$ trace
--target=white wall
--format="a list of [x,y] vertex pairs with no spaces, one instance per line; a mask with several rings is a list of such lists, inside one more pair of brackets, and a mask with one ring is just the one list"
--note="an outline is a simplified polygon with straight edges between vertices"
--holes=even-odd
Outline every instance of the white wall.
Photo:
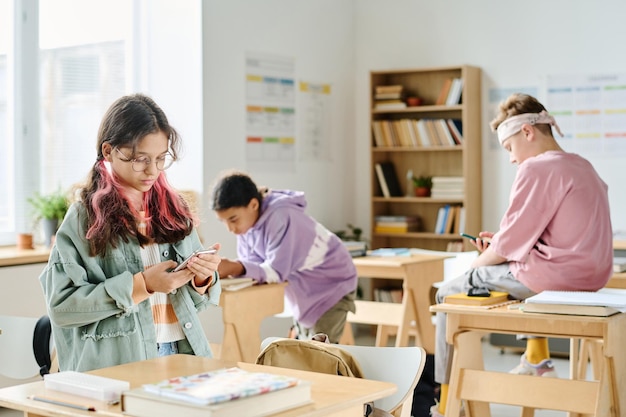
[[[504,150],[490,149],[489,142],[494,139],[487,124],[495,114],[487,114],[489,88],[542,87],[545,75],[626,73],[626,55],[622,52],[626,37],[626,26],[622,23],[626,12],[626,3],[618,0],[595,2],[584,0],[521,1],[475,0],[418,1],[414,0],[360,0],[355,3],[356,43],[356,138],[366,138],[368,134],[368,71],[375,69],[423,67],[470,64],[483,69],[483,227],[487,230],[497,230],[500,218],[507,206],[509,190],[516,168],[509,164]],[[614,230],[626,230],[626,197],[623,192],[626,173],[623,166],[626,156],[590,159],[601,176],[608,183]],[[367,140],[362,140],[357,150],[357,176],[365,176],[368,172]],[[358,182],[356,201],[366,201],[369,192],[367,182]],[[368,213],[359,213],[357,223],[366,224]]]
[[297,162],[296,173],[249,172],[258,185],[266,185],[272,188],[288,188],[306,191],[309,207],[308,212],[332,230],[344,228],[347,221],[353,221],[355,177],[354,163],[354,48],[353,1],[320,0],[314,1],[271,0],[211,0],[203,2],[204,134],[204,223],[200,229],[207,245],[219,240],[223,245],[222,255],[229,257],[235,257],[235,239],[208,209],[210,186],[217,174],[223,170],[233,168],[247,170],[245,156],[245,52],[257,52],[295,58],[296,80],[332,84],[330,135],[333,156],[332,161]]
[[[336,144],[337,158],[331,163],[311,163],[299,165],[295,175],[276,175],[252,172],[258,182],[270,186],[305,190],[309,197],[311,213],[332,229],[343,228],[348,220],[368,230],[370,214],[369,195],[369,70],[469,64],[481,67],[483,74],[483,228],[497,231],[499,220],[507,205],[509,189],[517,168],[509,164],[506,152],[489,145],[493,138],[487,123],[494,115],[488,113],[488,92],[492,88],[542,87],[546,75],[626,73],[626,55],[622,52],[626,39],[626,26],[622,21],[626,13],[626,4],[618,0],[604,0],[600,3],[586,0],[529,0],[521,2],[490,0],[454,0],[436,1],[414,0],[326,0],[322,1],[264,0],[204,1],[204,159],[205,203],[208,198],[209,185],[217,172],[230,167],[245,168],[244,139],[244,55],[247,50],[295,57],[297,78],[333,84],[332,142]],[[622,191],[626,173],[622,166],[626,157],[589,158],[609,186],[614,229],[626,231],[626,196]],[[209,212],[202,232],[209,242],[220,241],[227,244],[226,256],[231,255],[234,240]]]

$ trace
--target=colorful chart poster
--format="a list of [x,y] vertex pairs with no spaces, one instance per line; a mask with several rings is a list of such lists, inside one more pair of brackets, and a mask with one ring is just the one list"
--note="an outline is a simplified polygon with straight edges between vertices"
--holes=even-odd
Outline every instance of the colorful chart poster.
[[545,104],[547,108],[557,121],[564,135],[559,141],[566,150],[584,155],[594,156],[626,154],[626,74],[608,74],[606,75],[552,75],[547,78],[546,100]]
[[294,74],[295,70],[294,58],[280,57],[256,53],[247,53],[246,58],[246,158],[247,168],[251,171],[295,172],[295,138],[296,122],[295,105],[296,91]]
[[331,118],[329,106],[330,104],[331,88],[331,84],[324,84],[299,81],[299,110],[300,139],[299,159],[304,160],[320,160],[331,161],[330,136],[330,122]]

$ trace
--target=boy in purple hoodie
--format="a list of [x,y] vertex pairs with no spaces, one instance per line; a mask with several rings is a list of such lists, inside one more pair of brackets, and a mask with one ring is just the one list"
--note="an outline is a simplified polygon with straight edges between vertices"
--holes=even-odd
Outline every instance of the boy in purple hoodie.
[[343,331],[348,311],[355,312],[354,300],[358,279],[356,271],[349,252],[338,237],[305,212],[307,203],[303,192],[296,191],[260,189],[247,174],[240,172],[230,172],[217,180],[212,192],[212,209],[231,232],[237,235],[237,260],[222,259],[218,271],[221,276],[249,276],[262,283],[290,282],[284,293],[288,307],[294,316],[295,330],[299,339],[310,339],[315,333],[326,333],[332,343],[338,343]]

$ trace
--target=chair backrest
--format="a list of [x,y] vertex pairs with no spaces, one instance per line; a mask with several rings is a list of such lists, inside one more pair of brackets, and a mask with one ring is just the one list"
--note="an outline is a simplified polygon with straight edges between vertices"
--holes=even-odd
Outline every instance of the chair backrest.
[[[364,378],[397,384],[398,390],[393,395],[374,401],[376,408],[392,413],[401,406],[407,407],[410,416],[413,392],[423,371],[426,358],[426,351],[421,347],[386,347],[343,345],[339,344],[334,346],[341,348],[352,355],[360,365]],[[261,346],[262,351],[272,342],[281,338],[271,337],[263,340]]]
[[39,380],[41,377],[39,373],[39,366],[36,361],[32,348],[33,338],[33,332],[38,319],[30,317],[4,316],[0,315],[0,328],[3,332],[0,335],[0,387]]
[[338,345],[343,349],[352,354],[359,363],[363,371],[364,378],[395,383],[399,389],[390,396],[374,401],[376,407],[391,413],[401,406],[407,407],[410,416],[413,392],[422,374],[426,358],[426,351],[421,347],[384,347],[349,345]]

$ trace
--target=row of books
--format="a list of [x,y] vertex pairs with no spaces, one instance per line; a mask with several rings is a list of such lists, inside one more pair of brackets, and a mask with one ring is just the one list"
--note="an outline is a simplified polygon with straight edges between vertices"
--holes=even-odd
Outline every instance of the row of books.
[[432,179],[431,198],[439,198],[450,199],[463,198],[465,193],[465,181],[463,176],[434,176]]
[[434,233],[439,234],[459,234],[464,232],[465,226],[465,207],[458,205],[446,205],[439,208],[438,211]]
[[461,99],[463,86],[463,78],[449,78],[445,80],[439,95],[435,104],[440,105],[456,105],[461,103]]
[[380,215],[375,217],[375,224],[374,229],[375,233],[400,233],[415,232],[421,230],[422,226],[421,219],[417,216],[404,216],[400,215],[396,216],[392,215]]
[[461,146],[464,140],[463,135],[462,121],[459,119],[401,119],[399,120],[376,120],[372,122],[374,141],[376,147],[424,147],[447,146]]
[[407,107],[406,103],[403,100],[403,95],[404,93],[402,85],[389,85],[387,86],[376,86],[374,92],[374,107],[377,109],[386,109],[390,110],[397,109],[403,109]]

